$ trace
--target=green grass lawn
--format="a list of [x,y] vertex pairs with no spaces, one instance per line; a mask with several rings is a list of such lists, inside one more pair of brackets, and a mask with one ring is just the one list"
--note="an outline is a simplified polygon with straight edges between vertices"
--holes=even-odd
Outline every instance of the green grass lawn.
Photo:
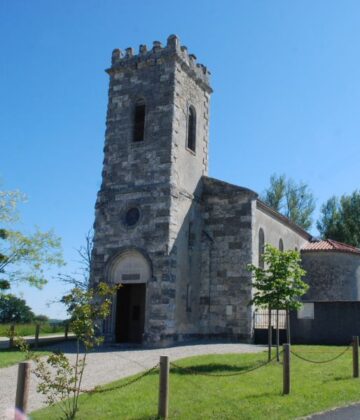
[[[25,353],[18,350],[14,350],[4,349],[5,350],[0,350],[0,368],[2,368],[7,367],[20,362],[26,360],[26,356]],[[36,351],[36,354],[49,354],[49,352],[41,351]]]
[[[15,333],[21,336],[35,336],[36,323],[30,323],[28,324],[15,324]],[[40,336],[45,335],[59,333],[64,333],[65,330],[63,325],[59,324],[54,326],[49,324],[41,324],[40,331]],[[0,337],[6,337],[11,324],[0,324]]]
[[[189,374],[174,368],[170,375],[170,418],[187,419],[291,419],[333,407],[360,400],[360,379],[352,379],[352,355],[350,350],[334,362],[323,364],[310,364],[298,359],[292,355],[291,363],[292,375],[292,390],[289,396],[282,396],[282,365],[275,362],[267,366],[243,375],[223,377],[212,377]],[[158,372],[156,371],[127,387],[102,393],[80,396],[80,409],[77,419],[155,419],[157,414],[158,390]],[[188,358],[174,362],[178,365],[208,374],[230,374],[243,371],[265,360],[266,353],[244,354],[210,355]],[[343,347],[293,346],[293,350],[314,360],[327,360],[345,348]],[[33,420],[53,418],[60,415],[60,411],[56,406],[31,413]],[[130,378],[107,385],[110,387],[128,382]]]

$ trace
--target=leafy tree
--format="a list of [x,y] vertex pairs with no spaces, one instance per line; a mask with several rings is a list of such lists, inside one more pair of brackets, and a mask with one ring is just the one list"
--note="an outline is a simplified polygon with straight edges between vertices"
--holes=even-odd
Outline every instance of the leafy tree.
[[13,191],[0,191],[0,221],[5,222],[16,222],[19,218],[19,214],[17,208],[19,202],[23,202],[27,199],[24,194],[17,190]]
[[26,303],[24,299],[19,298],[12,294],[0,294],[0,323],[28,323],[33,322],[35,316],[30,307]]
[[[112,297],[119,286],[110,286],[105,283],[99,283],[97,287],[88,290],[84,290],[80,288],[74,288],[68,295],[64,296],[63,300],[66,305],[71,319],[70,328],[77,338],[77,350],[75,362],[74,364],[62,353],[51,354],[45,361],[43,358],[35,357],[36,365],[34,372],[40,381],[37,390],[45,396],[49,405],[59,403],[58,407],[62,410],[64,419],[74,419],[78,411],[78,400],[81,389],[82,380],[86,364],[86,359],[88,352],[103,342],[103,337],[99,336],[98,326],[100,322],[108,317],[110,313],[112,301]],[[81,352],[81,344],[84,350]]]
[[278,176],[274,173],[270,178],[270,185],[263,194],[262,199],[264,202],[275,210],[279,212],[304,229],[309,229],[312,224],[312,215],[315,208],[315,202],[313,194],[305,183],[301,182],[297,183],[290,178],[288,180],[285,175]]
[[34,233],[30,234],[26,234],[7,226],[9,226],[18,220],[19,216],[17,209],[19,202],[24,201],[24,197],[19,191],[0,191],[0,222],[3,226],[0,229],[0,290],[6,290],[15,282],[23,281],[29,284],[41,288],[47,281],[45,274],[45,269],[53,265],[60,266],[64,264],[62,257],[60,239],[54,235],[53,231],[43,232],[36,228]]
[[40,323],[48,323],[49,321],[49,317],[45,315],[41,314],[35,316],[34,321]]
[[321,217],[317,223],[317,227],[323,239],[329,238],[355,246],[360,247],[360,190],[355,190],[351,195],[343,195],[339,198],[335,196],[332,197],[325,202],[321,208]]
[[[308,289],[308,285],[302,281],[302,277],[307,273],[300,266],[301,260],[299,251],[281,251],[269,244],[266,244],[263,259],[265,264],[264,269],[251,264],[247,267],[252,273],[254,277],[253,286],[255,290],[254,296],[250,303],[258,307],[262,307],[279,310],[285,309],[288,316],[289,310],[299,309],[301,306],[299,299]],[[279,343],[277,339],[277,357],[279,357]],[[279,336],[278,331],[278,324],[277,327],[277,337]]]

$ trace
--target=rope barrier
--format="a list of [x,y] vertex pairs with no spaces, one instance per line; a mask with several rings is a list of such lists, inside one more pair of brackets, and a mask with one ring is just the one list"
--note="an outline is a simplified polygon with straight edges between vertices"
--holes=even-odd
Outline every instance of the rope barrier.
[[126,383],[115,386],[108,388],[104,388],[100,389],[96,387],[90,390],[81,390],[82,393],[92,394],[95,393],[103,393],[115,390],[124,388],[135,383],[139,381],[151,373],[160,366],[157,363],[156,365],[146,371],[139,376],[134,378]]
[[351,348],[352,344],[350,344],[347,348],[340,353],[336,355],[336,356],[330,359],[321,361],[317,361],[309,359],[306,358],[297,353],[292,350],[291,351],[292,354],[296,357],[302,360],[310,363],[319,364],[329,363],[339,358],[343,355]]
[[[170,362],[171,367],[181,370],[190,374],[201,376],[216,377],[229,377],[242,375],[256,370],[261,368],[271,363],[276,359],[276,355],[269,361],[267,361],[256,366],[250,368],[244,371],[236,372],[237,373],[221,374],[213,374],[202,372],[200,372],[188,367],[183,367],[171,362],[171,364]],[[280,355],[282,352],[281,350]]]

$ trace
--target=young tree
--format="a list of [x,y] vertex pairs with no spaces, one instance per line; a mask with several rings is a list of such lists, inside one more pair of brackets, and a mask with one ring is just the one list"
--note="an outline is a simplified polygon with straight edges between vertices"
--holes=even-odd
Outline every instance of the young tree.
[[360,190],[355,190],[351,195],[343,195],[338,199],[335,195],[326,201],[321,208],[321,216],[317,223],[317,227],[320,233],[321,237],[325,239],[329,238],[355,246],[360,247]]
[[[254,277],[253,285],[255,292],[250,303],[258,307],[264,307],[278,310],[285,309],[288,317],[290,310],[298,309],[302,306],[298,299],[308,290],[308,285],[302,281],[302,277],[306,274],[300,265],[301,260],[300,253],[296,251],[281,251],[266,243],[263,258],[265,264],[264,269],[251,264],[247,267],[252,273]],[[279,343],[277,339],[277,359],[279,359]],[[279,336],[278,331],[278,324],[277,327],[277,337]],[[286,326],[289,328],[289,321]]]
[[51,231],[43,232],[36,228],[34,233],[30,234],[26,234],[11,228],[11,224],[17,221],[19,217],[17,209],[19,202],[24,201],[24,195],[17,191],[0,191],[0,225],[0,255],[0,291],[9,289],[14,282],[24,281],[31,285],[41,288],[47,281],[45,273],[45,269],[53,265],[60,266],[64,264],[62,256],[60,239]]
[[66,284],[73,286],[71,287],[79,288],[85,291],[89,289],[90,283],[90,275],[91,259],[93,244],[93,235],[94,233],[92,229],[90,229],[85,236],[85,244],[81,246],[77,250],[78,255],[79,259],[79,271],[71,274],[64,274],[60,273],[58,276],[58,279]]
[[105,283],[99,283],[97,287],[93,289],[85,290],[78,288],[72,289],[70,293],[63,297],[63,302],[67,305],[67,309],[70,316],[70,328],[77,338],[77,349],[75,363],[73,363],[62,353],[53,354],[45,360],[39,357],[35,358],[36,361],[35,374],[39,379],[38,391],[46,396],[47,402],[50,406],[59,402],[58,406],[62,411],[64,419],[74,419],[78,410],[78,400],[81,390],[82,380],[86,364],[87,355],[94,347],[99,345],[103,342],[103,338],[99,334],[99,330],[98,325],[109,316],[112,302],[112,297],[119,286],[110,286]]
[[302,182],[297,183],[290,178],[288,180],[285,175],[279,175],[273,174],[270,178],[270,186],[265,191],[262,196],[262,200],[271,207],[285,216],[295,223],[305,229],[309,229],[312,224],[312,217],[315,207],[315,201],[312,193],[306,184]]
[[0,323],[29,323],[34,321],[35,315],[24,299],[19,298],[12,294],[0,294]]

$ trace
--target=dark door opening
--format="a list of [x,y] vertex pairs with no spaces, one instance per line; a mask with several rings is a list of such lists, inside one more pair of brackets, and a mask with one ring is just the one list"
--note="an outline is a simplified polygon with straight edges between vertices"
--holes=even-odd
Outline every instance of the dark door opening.
[[145,317],[145,298],[146,284],[124,284],[117,292],[116,324],[116,341],[123,343],[141,343],[143,337]]

